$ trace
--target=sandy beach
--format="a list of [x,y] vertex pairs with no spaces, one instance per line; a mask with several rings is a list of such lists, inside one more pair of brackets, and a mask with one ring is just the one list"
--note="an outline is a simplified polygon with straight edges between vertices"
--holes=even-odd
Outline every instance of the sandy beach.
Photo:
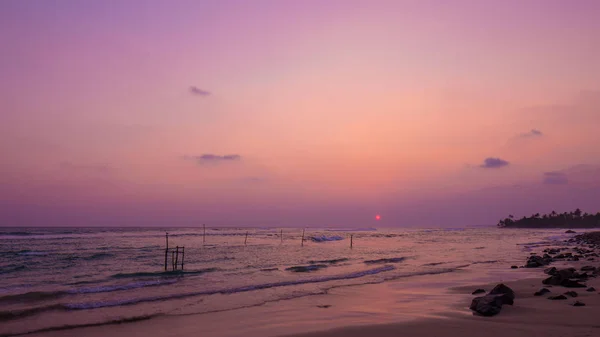
[[[494,317],[482,317],[472,315],[468,309],[469,301],[457,302],[456,311],[437,318],[421,319],[405,323],[374,325],[355,327],[350,327],[312,333],[285,335],[295,337],[378,336],[385,337],[390,336],[480,336],[484,334],[489,337],[502,336],[531,336],[535,335],[552,336],[597,336],[600,332],[600,326],[597,319],[600,314],[600,293],[576,289],[578,297],[565,300],[548,300],[546,296],[537,297],[532,294],[542,287],[541,279],[529,279],[507,283],[516,293],[515,305],[511,306],[504,306],[501,313]],[[455,288],[450,291],[460,294],[464,294],[479,287],[490,289],[494,284]],[[552,294],[560,294],[573,289],[568,289],[561,287],[551,287]],[[577,299],[587,305],[580,307],[571,306]],[[588,285],[598,288],[600,284],[597,280],[591,280]]]
[[[541,281],[546,277],[542,268],[521,269],[513,271],[528,278],[504,283],[514,290],[516,296],[514,305],[505,305],[497,316],[491,317],[474,316],[469,309],[473,290],[480,288],[490,291],[497,283],[471,284],[465,279],[460,287],[444,288],[442,284],[419,289],[418,285],[425,277],[379,284],[340,288],[326,294],[270,303],[258,307],[206,314],[156,318],[132,323],[97,326],[32,334],[41,337],[68,336],[168,336],[172,337],[197,335],[210,336],[243,336],[248,337],[269,336],[286,337],[421,336],[507,336],[596,336],[600,331],[597,318],[600,313],[600,295],[598,291],[588,292],[585,288],[569,289],[559,286],[548,287],[552,293],[537,297],[532,294],[544,286]],[[561,294],[572,290],[578,292],[578,297],[564,300],[548,300],[548,296]],[[598,265],[587,261],[571,262],[554,263],[557,268],[568,267],[580,268],[584,265]],[[600,290],[600,280],[592,278],[585,283]],[[462,276],[459,272],[442,278],[453,278],[454,285]],[[583,302],[586,306],[578,307],[571,305],[577,300]]]

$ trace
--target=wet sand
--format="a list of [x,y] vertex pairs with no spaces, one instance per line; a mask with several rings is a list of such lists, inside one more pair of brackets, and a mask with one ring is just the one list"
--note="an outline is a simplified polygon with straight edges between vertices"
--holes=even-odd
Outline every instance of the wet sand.
[[[547,337],[560,336],[600,336],[600,324],[598,320],[600,313],[600,294],[596,292],[588,292],[583,289],[568,289],[556,286],[551,288],[552,293],[545,296],[536,297],[532,294],[542,286],[540,279],[528,279],[507,283],[516,293],[515,305],[511,306],[504,306],[500,314],[493,317],[481,317],[470,314],[450,313],[438,318],[423,319],[405,323],[374,325],[342,328],[312,333],[286,335],[286,337],[341,337],[376,336],[380,337],[405,336],[459,336],[463,337],[478,336],[494,337],[499,336],[543,336]],[[575,290],[579,296],[575,299],[570,297],[566,300],[548,300],[547,296],[563,293],[568,290]],[[477,285],[452,289],[455,293],[464,293],[469,292],[479,287],[490,290],[495,284],[481,286]],[[587,284],[596,288],[600,288],[600,280],[594,279]],[[463,309],[467,312],[468,301],[464,301],[457,305],[457,309]],[[583,302],[587,305],[583,307],[571,306],[576,300]]]
[[[540,277],[504,282],[517,293],[514,306],[505,305],[500,314],[494,317],[484,317],[474,316],[468,307],[473,296],[470,292],[479,287],[489,291],[496,283],[466,285],[452,288],[418,287],[419,279],[336,289],[330,294],[307,297],[270,303],[257,307],[199,315],[159,317],[147,321],[37,333],[29,336],[49,337],[60,336],[124,337],[129,336],[237,336],[251,337],[267,336],[305,337],[370,336],[482,336],[529,336],[533,335],[556,336],[594,336],[600,334],[600,323],[596,320],[600,315],[600,294],[596,292],[587,292],[583,289],[569,289],[557,286],[550,288],[553,293],[536,298],[533,293],[542,287],[543,269],[518,271],[537,273]],[[580,295],[575,299],[552,301],[547,299],[548,295],[561,294],[568,290],[574,290]],[[600,290],[600,279],[590,279],[587,284]],[[571,306],[577,299],[587,305],[583,307]],[[579,268],[584,262],[570,263]],[[460,278],[461,274],[448,277]]]

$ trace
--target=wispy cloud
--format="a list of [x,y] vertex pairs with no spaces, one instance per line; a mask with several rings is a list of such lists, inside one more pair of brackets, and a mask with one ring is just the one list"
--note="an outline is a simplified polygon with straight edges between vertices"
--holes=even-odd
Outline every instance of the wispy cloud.
[[528,132],[519,134],[519,137],[524,138],[540,137],[544,135],[543,134],[540,130],[536,129],[533,129]]
[[190,86],[189,90],[191,94],[198,96],[203,96],[203,97],[211,95],[211,93],[210,92],[199,88],[195,86]]
[[499,158],[489,157],[484,160],[483,164],[480,165],[481,168],[490,169],[494,169],[504,167],[509,165],[509,162],[505,160]]
[[543,182],[544,184],[555,185],[561,185],[568,184],[568,178],[566,174],[562,172],[545,172],[543,175]]
[[184,156],[183,158],[186,160],[195,161],[200,164],[207,163],[213,163],[224,162],[237,161],[241,160],[241,156],[237,154],[220,155],[210,154],[201,154],[203,155],[191,156]]

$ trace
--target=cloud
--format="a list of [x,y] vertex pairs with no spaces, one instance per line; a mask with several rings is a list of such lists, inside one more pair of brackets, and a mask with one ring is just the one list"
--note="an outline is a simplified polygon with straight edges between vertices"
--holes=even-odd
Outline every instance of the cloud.
[[568,179],[566,174],[562,172],[545,172],[543,175],[543,182],[544,184],[553,185],[561,185],[568,184]]
[[198,96],[202,96],[203,97],[211,95],[211,93],[205,90],[203,90],[195,86],[190,86],[189,90],[191,94]]
[[196,156],[184,156],[184,160],[190,160],[195,161],[200,164],[207,163],[214,163],[230,161],[237,161],[241,160],[241,156],[237,154],[220,155],[210,154],[203,154]]
[[481,168],[490,169],[494,169],[503,167],[509,165],[509,162],[505,160],[498,158],[497,158],[490,157],[485,159],[482,165],[480,165]]
[[543,134],[540,130],[536,129],[533,129],[528,132],[519,134],[519,137],[524,138],[528,138],[539,137],[543,136]]

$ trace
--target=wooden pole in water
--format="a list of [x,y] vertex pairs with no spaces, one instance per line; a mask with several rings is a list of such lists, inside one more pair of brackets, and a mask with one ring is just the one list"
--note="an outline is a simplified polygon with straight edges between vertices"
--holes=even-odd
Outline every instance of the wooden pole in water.
[[176,246],[176,252],[175,265],[175,269],[177,269],[178,261],[179,250],[179,246]]
[[175,263],[174,265],[175,257],[175,252],[176,251],[172,250],[172,270],[175,270]]
[[246,245],[247,244],[248,232],[247,230],[245,237],[244,245]]
[[303,230],[301,242],[301,246],[303,247],[304,237],[305,231],[304,227]]
[[206,227],[204,223],[203,226],[203,246],[205,242],[206,231]]
[[350,248],[352,249],[353,247],[353,235],[351,234]]
[[181,265],[181,269],[183,272],[184,264],[184,248],[186,247],[182,247],[182,258]]
[[280,238],[282,244],[283,242],[283,230],[281,229],[280,234]]
[[166,234],[166,241],[165,258],[165,264],[164,266],[166,272],[167,269],[167,265],[168,249],[168,231]]

